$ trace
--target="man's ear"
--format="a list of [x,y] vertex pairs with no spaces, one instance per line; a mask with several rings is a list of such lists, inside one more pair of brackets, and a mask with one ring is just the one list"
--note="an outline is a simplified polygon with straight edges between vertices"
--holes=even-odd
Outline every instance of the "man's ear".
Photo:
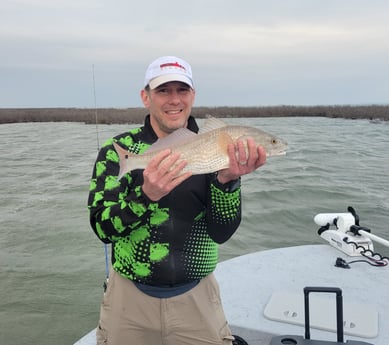
[[143,103],[146,108],[148,108],[150,103],[150,97],[149,92],[148,92],[144,89],[142,89],[140,93],[141,98]]

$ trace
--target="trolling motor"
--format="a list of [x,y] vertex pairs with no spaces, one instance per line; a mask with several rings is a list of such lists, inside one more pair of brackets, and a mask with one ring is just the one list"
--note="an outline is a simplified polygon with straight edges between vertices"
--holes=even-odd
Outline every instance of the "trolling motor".
[[321,237],[330,243],[334,247],[340,250],[350,256],[360,256],[367,251],[373,252],[374,248],[372,240],[374,240],[384,245],[389,247],[389,241],[388,241],[370,233],[370,229],[359,225],[359,217],[354,209],[350,206],[347,213],[325,213],[317,214],[314,218],[315,223],[320,226],[318,233]]

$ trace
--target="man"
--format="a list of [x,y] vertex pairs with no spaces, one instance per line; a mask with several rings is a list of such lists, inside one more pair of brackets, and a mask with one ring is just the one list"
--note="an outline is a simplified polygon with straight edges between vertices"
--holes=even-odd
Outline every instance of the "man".
[[179,153],[173,153],[168,149],[161,152],[153,158],[144,170],[135,170],[117,180],[119,169],[118,156],[113,146],[114,142],[130,152],[140,154],[160,138],[166,137],[178,128],[186,127],[195,132],[199,130],[194,118],[190,116],[195,97],[191,66],[179,57],[166,56],[159,58],[150,64],[146,72],[141,98],[149,113],[142,128],[132,129],[109,140],[105,143],[98,156],[92,178],[88,203],[92,228],[101,241],[112,244],[112,266],[109,282],[101,307],[99,325],[97,331],[97,344],[120,345],[175,345],[232,344],[233,339],[222,309],[218,286],[213,274],[218,258],[218,245],[228,240],[240,225],[241,216],[240,176],[250,173],[265,163],[266,153],[262,147],[257,147],[253,140],[247,139],[247,154],[243,142],[229,145],[230,167],[215,174],[193,175],[189,172],[183,172],[186,162],[180,159]]

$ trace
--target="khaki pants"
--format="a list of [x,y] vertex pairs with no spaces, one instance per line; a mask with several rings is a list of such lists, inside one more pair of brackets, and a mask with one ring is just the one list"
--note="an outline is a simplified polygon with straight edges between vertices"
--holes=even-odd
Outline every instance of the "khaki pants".
[[143,293],[129,280],[111,270],[109,284],[101,306],[100,321],[97,330],[97,345],[212,345],[232,345],[233,338],[225,317],[220,298],[219,288],[213,274],[203,279],[199,284],[189,291],[181,295],[165,299],[154,298]]

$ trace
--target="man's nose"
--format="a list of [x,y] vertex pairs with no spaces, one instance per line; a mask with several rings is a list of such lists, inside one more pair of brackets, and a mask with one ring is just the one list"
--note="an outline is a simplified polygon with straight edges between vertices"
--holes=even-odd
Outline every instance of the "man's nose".
[[179,92],[175,90],[172,90],[169,95],[169,102],[175,104],[179,103],[180,101]]

